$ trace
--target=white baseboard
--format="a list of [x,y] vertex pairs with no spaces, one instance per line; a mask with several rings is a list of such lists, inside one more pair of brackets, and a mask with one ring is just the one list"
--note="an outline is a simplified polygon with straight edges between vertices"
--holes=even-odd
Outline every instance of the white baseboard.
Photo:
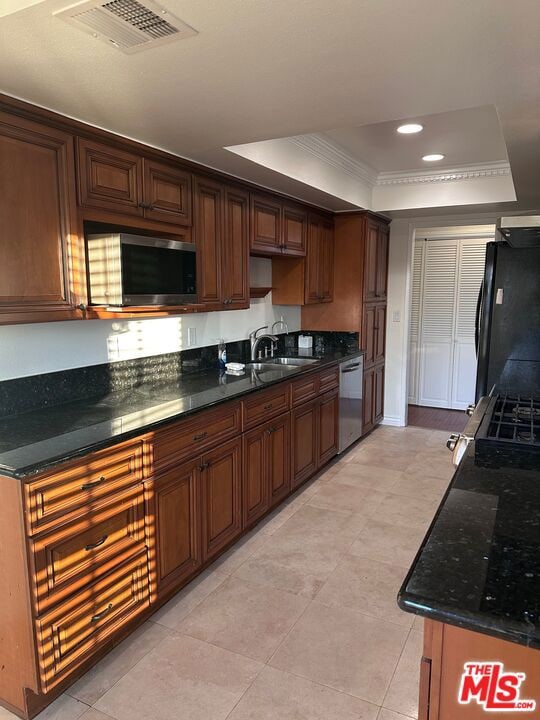
[[390,416],[385,416],[381,422],[382,425],[394,426],[399,427],[404,427],[405,423],[402,418]]

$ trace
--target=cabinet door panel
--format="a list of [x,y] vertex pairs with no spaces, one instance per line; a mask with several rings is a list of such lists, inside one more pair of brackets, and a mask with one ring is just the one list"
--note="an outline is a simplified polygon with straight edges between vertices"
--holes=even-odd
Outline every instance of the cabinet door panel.
[[307,214],[298,207],[285,205],[283,209],[283,254],[291,256],[305,256],[306,252],[307,232]]
[[223,220],[223,187],[217,183],[196,178],[194,185],[195,242],[197,247],[197,273],[198,283],[197,294],[200,303],[217,303],[221,301],[221,251]]
[[377,305],[375,309],[374,341],[374,363],[378,363],[384,361],[385,353],[386,323],[386,316],[387,310],[386,305]]
[[374,368],[369,369],[365,369],[363,379],[363,418],[362,433],[365,434],[371,430],[374,424],[373,419],[374,395]]
[[203,559],[207,560],[217,554],[228,544],[240,534],[242,526],[241,509],[241,439],[239,438],[218,448],[214,451],[204,455],[202,461],[203,519]]
[[367,224],[365,244],[364,265],[364,286],[363,297],[364,301],[372,301],[377,299],[377,254],[379,238],[379,228],[378,224],[368,219]]
[[270,197],[255,195],[251,195],[251,248],[252,252],[265,255],[281,254],[282,238],[281,215],[281,204]]
[[234,189],[225,189],[225,221],[221,255],[223,271],[221,279],[222,289],[222,299],[225,305],[232,309],[249,308],[249,196],[247,192]]
[[377,299],[386,299],[387,293],[388,256],[389,244],[389,232],[387,227],[380,226],[379,231],[377,250],[377,264],[376,287],[376,295]]
[[142,215],[142,160],[139,156],[99,143],[84,139],[78,137],[78,160],[79,200],[82,205],[101,208],[133,215]]
[[268,431],[267,424],[244,435],[243,442],[243,459],[244,463],[243,484],[243,506],[244,526],[249,525],[260,517],[268,510],[269,504],[268,471],[267,443]]
[[374,373],[374,387],[373,410],[373,423],[376,424],[382,420],[384,413],[384,384],[385,370],[384,365],[376,366]]
[[290,418],[288,413],[269,423],[271,432],[267,437],[267,451],[269,474],[270,498],[270,502],[272,506],[281,501],[290,492]]
[[292,411],[291,418],[292,472],[291,482],[293,489],[316,472],[317,468],[317,408],[318,400],[304,405]]
[[321,302],[322,296],[320,285],[320,269],[322,242],[321,238],[322,230],[320,218],[310,217],[308,225],[308,237],[307,252],[305,262],[305,304],[312,304]]
[[373,365],[375,361],[376,331],[375,332],[377,313],[377,309],[375,305],[365,305],[363,311],[363,317],[361,337],[361,346],[365,349],[366,353],[364,359],[364,367],[367,368]]
[[74,166],[72,137],[67,134],[0,113],[0,225],[2,229],[2,239],[0,245],[0,319],[6,321],[31,322],[42,319],[68,319],[71,309],[69,296],[68,245],[75,213],[73,188]]
[[339,437],[338,434],[338,406],[339,400],[337,390],[322,397],[320,401],[318,416],[318,448],[319,452],[318,465],[321,466],[325,464],[333,457],[337,454]]
[[153,161],[144,160],[144,199],[146,207],[144,211],[145,217],[150,219],[184,225],[191,225],[191,177],[190,173]]
[[200,500],[199,461],[194,461],[180,466],[155,479],[153,486],[156,535],[155,542],[157,582],[158,595],[182,584],[185,579],[194,572],[201,563],[200,524],[201,509]]
[[334,242],[333,225],[327,223],[323,223],[321,229],[321,244],[319,266],[320,279],[319,280],[321,299],[322,302],[331,302],[333,298],[334,274]]

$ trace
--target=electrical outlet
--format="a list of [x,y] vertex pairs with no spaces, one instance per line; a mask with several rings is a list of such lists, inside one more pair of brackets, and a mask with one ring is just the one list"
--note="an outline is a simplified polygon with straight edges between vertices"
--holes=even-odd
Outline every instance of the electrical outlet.
[[393,322],[400,322],[401,318],[401,314],[399,310],[395,310],[397,311],[393,311],[392,318]]
[[197,344],[197,337],[196,328],[188,328],[188,346],[191,347]]

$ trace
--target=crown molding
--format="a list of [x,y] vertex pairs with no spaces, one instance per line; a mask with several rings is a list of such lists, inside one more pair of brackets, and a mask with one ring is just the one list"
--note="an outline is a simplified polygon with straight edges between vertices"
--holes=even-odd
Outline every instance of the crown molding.
[[330,141],[321,134],[316,133],[298,136],[288,138],[289,142],[308,152],[312,155],[332,166],[344,172],[350,176],[371,186],[375,186],[377,183],[378,174],[373,168],[353,158],[336,144]]
[[509,163],[505,161],[498,161],[479,164],[471,164],[443,170],[439,169],[383,172],[379,173],[371,167],[352,157],[336,143],[330,140],[321,133],[315,133],[290,137],[288,141],[326,163],[354,178],[372,187],[411,184],[426,184],[455,182],[474,179],[497,178],[512,175]]
[[442,183],[468,180],[510,176],[511,172],[510,164],[505,161],[497,161],[480,164],[468,165],[445,170],[390,172],[379,173],[377,180],[377,185],[382,186],[408,184]]

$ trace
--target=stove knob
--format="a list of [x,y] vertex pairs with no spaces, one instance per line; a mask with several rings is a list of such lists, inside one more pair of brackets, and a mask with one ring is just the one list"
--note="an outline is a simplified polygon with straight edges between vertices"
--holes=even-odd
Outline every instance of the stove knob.
[[446,444],[447,448],[452,452],[454,452],[457,443],[460,438],[460,434],[458,433],[452,433],[449,437]]
[[466,412],[468,416],[472,416],[474,413],[476,406],[473,404],[469,404],[466,410]]

